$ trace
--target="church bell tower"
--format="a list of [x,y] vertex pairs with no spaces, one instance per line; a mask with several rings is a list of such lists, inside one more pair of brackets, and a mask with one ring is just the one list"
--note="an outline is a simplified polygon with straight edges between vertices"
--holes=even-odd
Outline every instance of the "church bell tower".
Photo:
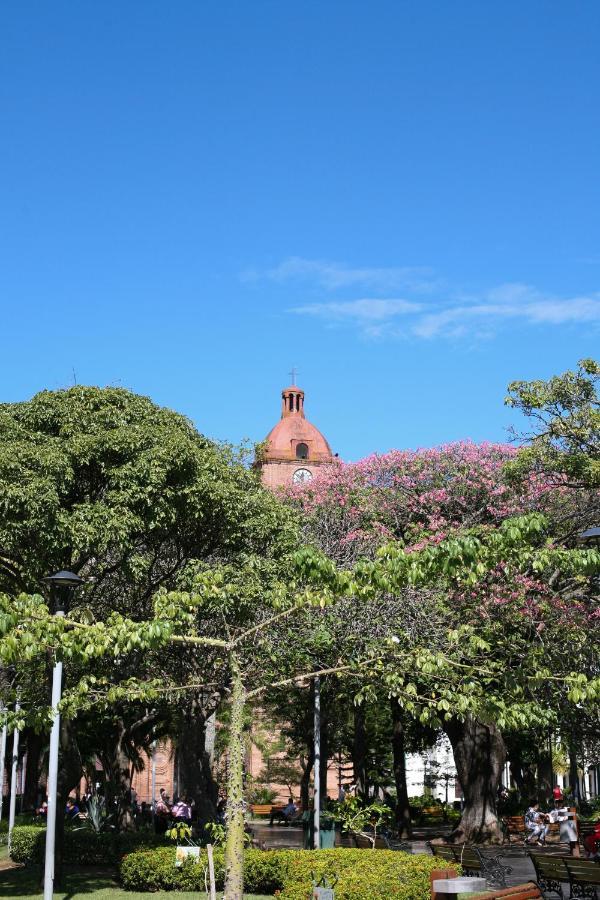
[[282,391],[281,419],[267,435],[265,450],[257,464],[261,469],[263,484],[271,489],[308,482],[312,479],[318,467],[333,462],[333,456],[330,446],[320,431],[306,419],[304,408],[304,391],[293,383]]

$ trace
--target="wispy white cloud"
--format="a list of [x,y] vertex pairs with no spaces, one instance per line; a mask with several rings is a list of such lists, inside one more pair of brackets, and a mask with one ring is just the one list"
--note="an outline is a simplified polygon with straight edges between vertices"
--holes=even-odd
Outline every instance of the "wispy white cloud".
[[546,297],[534,288],[524,285],[504,285],[490,291],[478,302],[451,305],[423,315],[413,325],[413,332],[420,337],[429,338],[440,336],[459,336],[463,334],[477,332],[484,328],[487,333],[493,332],[508,320],[520,321],[530,325],[555,325],[600,323],[600,293],[590,296],[567,298]]
[[335,301],[309,304],[292,308],[291,312],[303,315],[308,315],[331,321],[336,320],[354,321],[358,324],[363,324],[388,321],[400,316],[416,313],[423,308],[421,304],[402,299],[363,298],[345,302]]
[[[354,267],[340,263],[296,257],[287,258],[271,269],[246,273],[244,279],[278,283],[290,290],[316,295],[315,301],[290,306],[288,312],[317,319],[327,324],[344,324],[371,338],[413,335],[423,339],[468,337],[489,338],[509,324],[525,327],[578,325],[600,327],[600,292],[566,297],[551,295],[525,283],[504,283],[474,294],[454,289],[435,277],[432,269],[409,267]],[[348,296],[362,288],[373,292],[356,300]],[[389,295],[392,290],[401,290],[401,296]]]
[[321,288],[334,291],[339,289],[351,287],[385,291],[403,289],[419,292],[432,290],[435,283],[431,269],[424,267],[354,267],[335,262],[308,259],[296,256],[287,258],[276,266],[265,271],[249,270],[242,274],[242,279],[246,281],[268,280],[281,283],[310,283]]

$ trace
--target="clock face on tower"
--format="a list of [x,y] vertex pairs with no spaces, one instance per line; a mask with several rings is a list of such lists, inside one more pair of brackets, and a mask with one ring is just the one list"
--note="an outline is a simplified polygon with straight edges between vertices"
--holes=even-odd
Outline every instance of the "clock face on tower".
[[314,477],[311,471],[305,468],[299,468],[294,472],[293,477],[293,483],[298,484],[307,483]]

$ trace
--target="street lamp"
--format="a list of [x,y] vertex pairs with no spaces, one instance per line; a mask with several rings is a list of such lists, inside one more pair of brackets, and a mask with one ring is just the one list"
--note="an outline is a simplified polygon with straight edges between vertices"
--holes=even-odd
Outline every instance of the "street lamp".
[[[45,853],[44,900],[52,900],[54,883],[54,866],[57,805],[57,785],[59,746],[60,716],[58,709],[61,697],[62,681],[62,661],[57,661],[53,669],[52,692],[51,702],[53,715],[50,743],[47,796],[47,824]],[[51,599],[54,606],[54,614],[59,617],[64,617],[68,608],[68,602],[72,591],[84,582],[82,578],[71,572],[63,570],[43,579],[49,586]]]
[[314,678],[314,752],[313,775],[314,782],[313,797],[313,803],[314,849],[320,849],[320,825],[321,791],[320,783],[321,779],[321,687],[320,676]]
[[[4,724],[0,733],[0,821],[2,820],[3,804],[3,787],[5,763],[5,759],[7,738],[7,724]],[[4,706],[0,703],[0,713],[6,712]]]

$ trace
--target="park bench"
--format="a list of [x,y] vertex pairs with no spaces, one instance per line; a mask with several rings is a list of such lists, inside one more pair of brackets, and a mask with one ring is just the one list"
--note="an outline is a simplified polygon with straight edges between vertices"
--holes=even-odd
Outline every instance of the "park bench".
[[534,867],[536,875],[536,881],[545,896],[548,894],[554,893],[563,899],[563,894],[562,883],[568,882],[568,874],[564,864],[563,857],[549,854],[537,853],[530,852],[529,855]]
[[432,854],[437,857],[460,864],[464,875],[484,877],[490,885],[506,888],[506,876],[512,872],[512,868],[500,862],[500,855],[488,856],[484,854],[476,847],[469,847],[465,845],[443,845],[429,844]]
[[253,816],[270,816],[271,812],[273,808],[272,804],[251,804],[250,809]]
[[600,862],[571,856],[555,856],[529,853],[535,869],[537,882],[544,893],[557,893],[562,899],[563,895],[562,883],[568,882],[570,886],[570,898],[589,898],[600,897]]
[[570,857],[562,857],[568,874],[568,879],[570,887],[570,898],[596,898],[600,897],[600,863],[592,860],[568,856]]
[[518,816],[507,816],[502,818],[502,823],[505,835],[509,842],[513,836],[517,838],[517,839],[524,840],[527,835],[524,816],[516,815]]
[[362,849],[379,849],[401,851],[411,853],[412,849],[410,843],[405,841],[401,841],[384,834],[378,834],[376,838],[374,847],[371,839],[364,835],[352,832],[351,838],[355,847]]
[[279,806],[272,806],[270,810],[270,825],[275,820],[282,822],[286,825],[293,825],[301,822],[303,811],[301,807],[298,807],[293,815],[286,817],[284,813],[285,806]]

